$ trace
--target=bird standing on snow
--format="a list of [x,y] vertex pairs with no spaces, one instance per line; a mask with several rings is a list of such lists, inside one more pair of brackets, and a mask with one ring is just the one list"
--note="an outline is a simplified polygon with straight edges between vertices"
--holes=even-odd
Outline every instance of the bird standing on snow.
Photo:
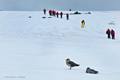
[[70,68],[71,69],[73,67],[78,66],[80,65],[75,63],[71,61],[70,61],[69,57],[67,60],[66,58],[66,63]]

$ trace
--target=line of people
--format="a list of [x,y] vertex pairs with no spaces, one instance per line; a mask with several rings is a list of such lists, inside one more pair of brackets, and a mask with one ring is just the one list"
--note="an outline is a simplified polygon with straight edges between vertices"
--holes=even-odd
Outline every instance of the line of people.
[[[58,19],[60,14],[61,19],[63,16],[63,12],[61,12],[59,13],[53,10],[49,10],[49,15],[52,16],[57,16]],[[69,20],[69,14],[67,13],[66,15],[66,19]],[[46,9],[42,10],[44,11],[44,14],[46,14]]]
[[[60,14],[61,19],[63,16],[63,12],[61,12],[59,13],[53,10],[49,10],[49,15],[52,16],[57,16],[58,19]],[[81,28],[84,28],[85,22],[84,20],[81,21],[82,25],[81,23]],[[66,17],[66,19],[69,20],[69,14],[67,12]],[[44,14],[46,14],[46,9],[42,10],[44,11]],[[68,10],[71,11],[71,10],[72,9]]]
[[111,34],[113,40],[114,38],[115,40],[115,32],[112,28],[110,32],[110,29],[107,29],[106,34],[108,35],[108,39],[112,38],[110,36]]
[[[108,34],[108,39],[112,38],[110,36],[111,34],[113,40],[114,38],[115,40],[115,32],[112,28],[111,32],[109,28],[106,32],[107,36]],[[49,15],[52,16],[57,16],[58,19],[60,14],[61,17],[62,19],[63,13],[62,12],[60,13],[57,12],[53,10],[54,11],[50,10],[49,11]],[[84,28],[85,22],[84,20],[81,21],[82,25],[81,23],[81,28]],[[66,17],[66,19],[69,20],[69,14],[67,12]],[[44,14],[46,14],[46,9],[42,10],[44,11]]]

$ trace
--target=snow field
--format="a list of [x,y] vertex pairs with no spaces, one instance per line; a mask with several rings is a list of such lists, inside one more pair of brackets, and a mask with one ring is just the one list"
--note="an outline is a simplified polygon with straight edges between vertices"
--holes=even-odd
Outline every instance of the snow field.
[[[1,11],[0,14],[0,46],[0,80],[7,80],[5,79],[17,80],[21,79],[28,80],[39,80],[37,79],[44,80],[67,80],[65,79],[74,80],[110,80],[114,80],[112,79],[119,80],[120,78],[120,71],[119,69],[120,65],[119,60],[120,62],[120,56],[119,52],[120,44],[120,38],[119,33],[120,35],[120,29],[119,24],[120,26],[120,20],[119,15],[120,17],[120,12],[118,11],[104,12],[91,12],[92,14],[70,15],[70,20],[66,20],[66,16],[64,14],[63,19],[57,18],[52,16],[52,18],[47,18],[49,17],[48,13],[47,15],[43,15],[43,12],[29,12]],[[69,67],[65,64],[65,58],[69,58],[73,61],[80,64],[80,67],[76,67],[69,71]],[[115,38],[117,38],[115,40],[109,39],[107,39],[107,35],[105,33],[108,28],[113,29],[114,29],[116,34]],[[87,67],[89,67],[99,71],[99,74],[95,75],[91,74],[86,74],[85,71]],[[81,20],[85,19],[85,28],[81,28]],[[116,25],[110,25],[108,24],[112,22],[116,23],[114,24]],[[48,17],[44,19],[43,20],[43,16]],[[32,16],[32,19],[27,17]]]

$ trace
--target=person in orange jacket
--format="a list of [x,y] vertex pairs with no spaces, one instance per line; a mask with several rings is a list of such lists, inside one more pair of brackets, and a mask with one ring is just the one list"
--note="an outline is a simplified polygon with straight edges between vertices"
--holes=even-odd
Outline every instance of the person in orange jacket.
[[63,13],[61,12],[60,14],[62,19],[62,17]]
[[67,12],[66,17],[68,21],[69,19],[69,14]]
[[107,28],[106,34],[108,35],[108,39],[110,39],[110,35],[111,31],[108,29]]
[[46,9],[42,10],[44,11],[44,14],[46,14]]

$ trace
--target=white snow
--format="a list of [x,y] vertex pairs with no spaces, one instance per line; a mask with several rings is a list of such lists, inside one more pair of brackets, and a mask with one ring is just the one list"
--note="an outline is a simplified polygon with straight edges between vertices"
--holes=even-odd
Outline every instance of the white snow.
[[[0,80],[114,80],[119,80],[120,78],[120,23],[120,11],[96,11],[92,11],[91,14],[70,15],[70,19],[66,21],[66,17],[64,14],[63,19],[54,17],[50,18],[49,14],[45,15],[44,15],[42,11],[31,12],[23,11],[0,11]],[[75,67],[71,69],[70,71],[68,66],[66,64],[64,59],[69,58],[80,65],[79,67]],[[107,39],[106,31],[109,27],[109,29],[114,29],[115,31],[115,40],[109,39]],[[99,71],[99,74],[86,74],[85,72],[87,67],[89,67],[98,71]],[[81,22],[84,18],[85,22],[85,28],[81,28]],[[115,25],[110,25],[111,21]],[[65,13],[69,13],[71,12],[63,11]],[[45,19],[41,18],[43,17],[47,17]],[[33,18],[28,18],[30,16]],[[83,12],[81,13],[85,13],[87,12]]]

